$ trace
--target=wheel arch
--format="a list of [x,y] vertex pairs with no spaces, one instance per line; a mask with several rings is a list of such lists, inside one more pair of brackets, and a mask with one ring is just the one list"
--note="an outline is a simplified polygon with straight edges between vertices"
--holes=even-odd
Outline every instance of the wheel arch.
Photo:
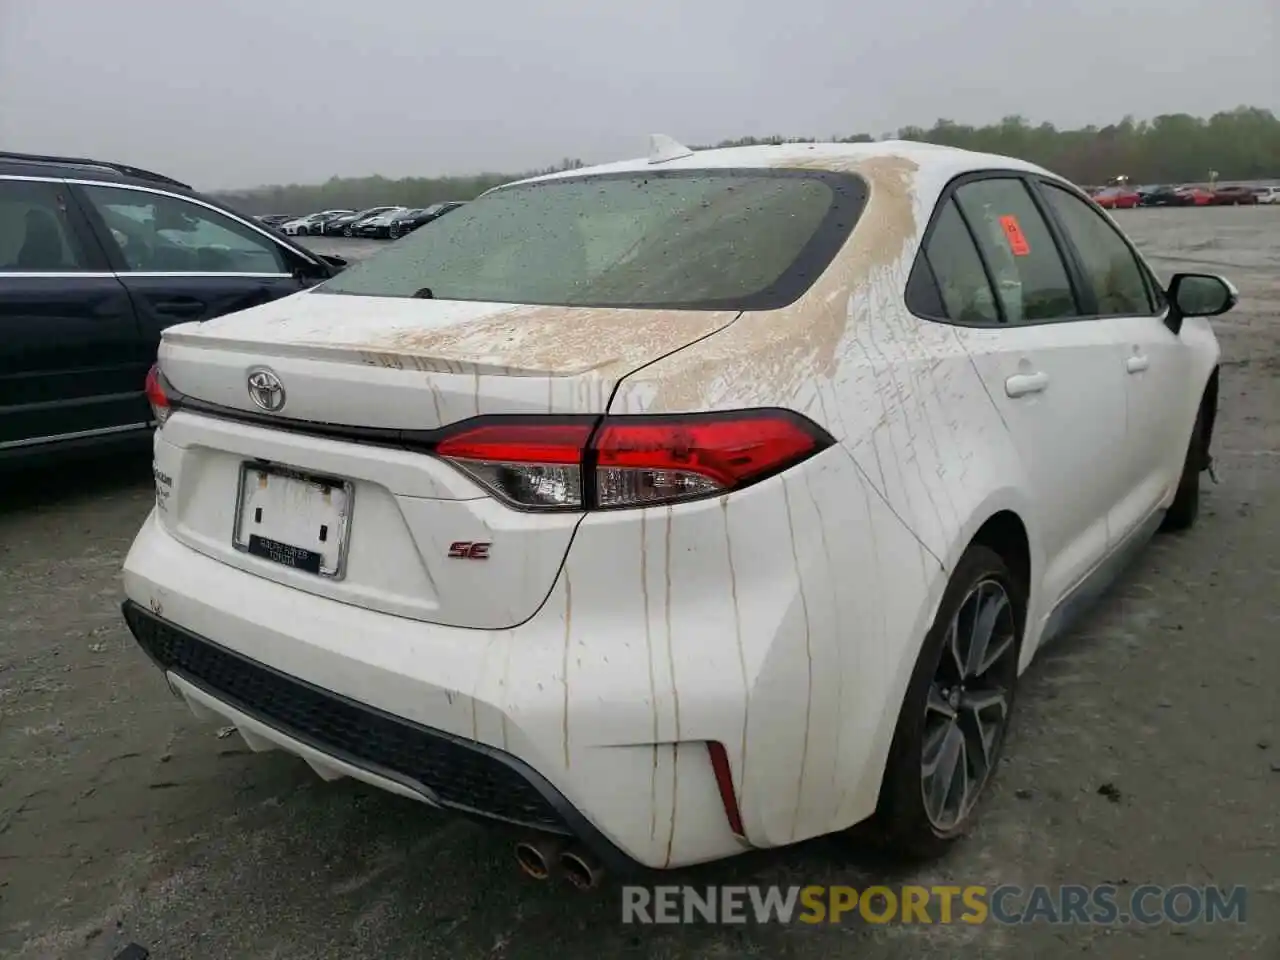
[[893,701],[898,707],[891,717],[887,715],[877,734],[876,761],[879,767],[881,790],[892,740],[912,675],[925,644],[925,639],[935,620],[947,586],[961,558],[976,543],[996,552],[1021,579],[1025,592],[1024,624],[1019,662],[1019,673],[1025,667],[1032,645],[1028,643],[1032,626],[1039,622],[1034,576],[1041,566],[1033,531],[1024,519],[1030,511],[1025,499],[1013,488],[993,492],[974,513],[950,552],[931,591],[928,607],[922,613],[915,636],[904,650],[893,680]]
[[1029,592],[1032,581],[1032,562],[1030,540],[1025,523],[1019,514],[1011,509],[1001,509],[988,518],[969,541],[968,547],[979,544],[987,547],[1000,556],[1018,579],[1025,591]]

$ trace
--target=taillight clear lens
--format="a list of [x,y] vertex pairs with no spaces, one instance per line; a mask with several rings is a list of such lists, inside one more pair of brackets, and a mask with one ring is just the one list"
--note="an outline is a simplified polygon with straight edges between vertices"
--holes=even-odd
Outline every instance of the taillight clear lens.
[[555,466],[510,462],[453,459],[453,463],[474,479],[514,505],[531,508],[556,509],[582,509],[582,493],[581,468],[577,466]]
[[688,472],[639,468],[600,467],[596,472],[596,501],[598,506],[607,508],[652,505],[693,498],[717,492],[726,488],[711,478]]
[[159,426],[163,426],[171,412],[171,405],[170,400],[164,388],[164,382],[157,365],[153,365],[148,372],[145,383],[145,393],[151,408],[153,417]]
[[771,409],[662,417],[634,416],[545,418],[484,418],[458,426],[435,445],[434,450],[506,502],[525,509],[544,510],[611,509],[669,504],[728,492],[765,479],[834,444],[834,439],[804,417],[786,410]]

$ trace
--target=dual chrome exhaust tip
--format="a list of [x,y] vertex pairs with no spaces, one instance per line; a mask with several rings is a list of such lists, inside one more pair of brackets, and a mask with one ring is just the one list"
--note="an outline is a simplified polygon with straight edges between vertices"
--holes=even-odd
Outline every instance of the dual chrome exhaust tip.
[[518,864],[525,874],[536,880],[546,880],[553,876],[560,876],[581,892],[597,888],[603,880],[604,870],[595,858],[577,846],[555,838],[537,838],[518,842],[515,846],[515,854]]

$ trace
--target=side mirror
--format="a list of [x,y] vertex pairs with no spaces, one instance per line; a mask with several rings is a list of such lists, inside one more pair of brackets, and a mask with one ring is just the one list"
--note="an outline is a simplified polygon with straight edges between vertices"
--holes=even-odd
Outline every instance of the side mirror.
[[347,262],[344,258],[313,253],[312,255],[319,263],[304,258],[290,250],[286,255],[293,264],[291,272],[298,281],[309,283],[318,283],[329,279],[346,266]]
[[1170,309],[1167,323],[1175,334],[1180,332],[1183,319],[1190,317],[1212,317],[1226,313],[1237,304],[1239,297],[1238,289],[1226,279],[1214,274],[1179,273],[1172,278],[1167,293]]

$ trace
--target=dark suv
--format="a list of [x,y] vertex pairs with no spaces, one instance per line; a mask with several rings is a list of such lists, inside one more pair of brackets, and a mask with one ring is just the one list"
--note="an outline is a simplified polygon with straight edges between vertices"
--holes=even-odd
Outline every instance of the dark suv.
[[154,425],[144,391],[147,371],[155,358],[162,329],[176,323],[206,320],[298,292],[330,277],[346,262],[317,255],[250,217],[244,216],[166,176],[118,164],[0,152],[0,468],[41,456],[145,439]]

